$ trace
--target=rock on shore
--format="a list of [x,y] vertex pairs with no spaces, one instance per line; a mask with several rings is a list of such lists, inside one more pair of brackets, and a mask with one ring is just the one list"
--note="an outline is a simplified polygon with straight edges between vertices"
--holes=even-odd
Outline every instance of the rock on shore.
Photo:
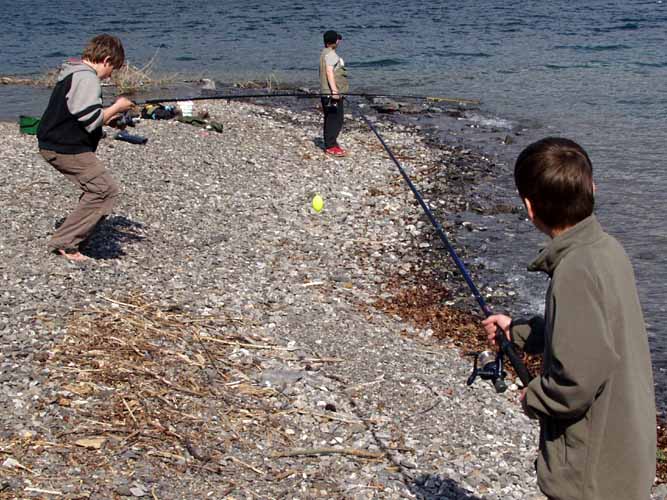
[[[34,137],[19,135],[16,124],[0,124],[0,154],[4,171],[0,200],[5,227],[0,245],[0,407],[0,498],[268,498],[539,499],[533,470],[537,425],[521,414],[515,390],[498,396],[486,382],[466,387],[470,364],[420,329],[372,306],[391,295],[390,280],[409,280],[425,266],[420,247],[430,231],[413,198],[374,136],[361,122],[348,119],[340,141],[351,153],[343,160],[324,156],[319,145],[321,115],[313,110],[301,113],[237,102],[205,104],[212,118],[224,124],[224,133],[217,134],[172,121],[140,122],[132,132],[149,137],[144,147],[105,138],[97,151],[123,187],[122,200],[85,249],[95,259],[78,266],[45,252],[55,223],[70,211],[79,193],[38,156]],[[379,129],[418,182],[456,153],[427,147],[412,129],[380,124]],[[324,197],[324,210],[317,215],[309,205],[315,192]]]

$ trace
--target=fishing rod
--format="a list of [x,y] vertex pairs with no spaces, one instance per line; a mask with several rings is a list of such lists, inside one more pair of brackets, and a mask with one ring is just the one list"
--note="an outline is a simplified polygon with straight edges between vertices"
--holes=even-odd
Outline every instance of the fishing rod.
[[[424,100],[431,102],[446,102],[471,105],[478,105],[482,102],[477,99],[469,99],[453,97],[428,96],[414,95],[388,94],[360,93],[346,93],[341,95],[345,96],[343,97],[350,96],[372,98],[408,99]],[[314,96],[331,96],[328,94],[311,94]],[[306,94],[307,98],[311,95]]]
[[[182,97],[174,97],[158,98],[135,101],[135,105],[154,104],[158,104],[167,101],[190,101],[213,100],[230,100],[260,98],[276,98],[287,97],[310,98],[323,98],[331,97],[331,94],[325,93],[297,92],[283,92],[281,93],[230,94],[216,94]],[[350,93],[341,95],[344,97],[348,96],[372,98],[413,99],[420,99],[432,102],[446,102],[475,105],[479,105],[480,101],[476,99],[467,99],[451,97],[428,96],[408,95],[382,94],[364,93]]]
[[134,101],[136,105],[151,104],[159,104],[163,102],[168,102],[212,100],[233,100],[240,99],[263,98],[270,97],[268,98],[291,97],[302,96],[305,94],[301,92],[290,92],[288,93],[277,93],[271,94],[267,93],[249,94],[216,94],[195,96],[179,97],[169,97],[149,99],[137,101]]
[[[492,354],[486,350],[475,357],[473,372],[468,379],[467,384],[471,385],[477,376],[483,379],[488,379],[492,381],[497,392],[503,392],[507,387],[504,381],[505,373],[503,369],[503,354],[507,356],[511,364],[525,387],[531,381],[532,377],[516,350],[515,346],[506,336],[502,329],[498,327],[495,336],[495,342],[499,346],[499,350],[494,360]],[[446,236],[440,224],[405,171],[373,124],[368,119],[357,105],[358,113],[378,139],[408,185],[448,251],[486,317],[490,316],[492,312],[481,293],[473,281],[467,269]]]

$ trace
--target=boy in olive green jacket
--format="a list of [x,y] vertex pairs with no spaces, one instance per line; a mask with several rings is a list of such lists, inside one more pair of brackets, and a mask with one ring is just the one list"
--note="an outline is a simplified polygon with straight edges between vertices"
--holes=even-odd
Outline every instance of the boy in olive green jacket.
[[491,315],[483,323],[491,341],[497,327],[501,327],[512,341],[529,352],[543,354],[542,373],[531,381],[522,393],[522,404],[527,415],[540,420],[539,456],[536,463],[539,488],[552,500],[645,500],[649,498],[656,471],[656,417],[651,361],[647,337],[631,264],[621,245],[601,228],[593,212],[595,191],[589,157],[579,145],[567,139],[546,138],[527,147],[518,157],[515,167],[515,181],[530,218],[536,227],[552,239],[529,266],[529,270],[546,272],[551,279],[546,298],[545,315],[517,321],[503,315]]

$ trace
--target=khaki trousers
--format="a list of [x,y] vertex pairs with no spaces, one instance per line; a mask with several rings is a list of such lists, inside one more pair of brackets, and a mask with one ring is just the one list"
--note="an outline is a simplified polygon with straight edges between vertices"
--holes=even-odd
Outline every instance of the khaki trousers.
[[111,213],[119,194],[119,186],[99,159],[91,152],[76,154],[62,154],[40,148],[40,153],[44,159],[83,191],[79,199],[79,203],[53,235],[48,246],[52,249],[74,250],[84,240],[91,235],[97,223],[105,216]]

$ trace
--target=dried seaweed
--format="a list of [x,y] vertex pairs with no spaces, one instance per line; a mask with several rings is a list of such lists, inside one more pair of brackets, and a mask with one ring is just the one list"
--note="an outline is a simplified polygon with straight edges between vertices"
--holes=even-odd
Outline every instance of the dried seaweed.
[[[442,284],[429,277],[420,277],[416,284],[403,285],[401,280],[392,280],[387,288],[390,298],[377,300],[376,307],[388,313],[397,315],[403,319],[410,320],[421,329],[432,329],[434,337],[452,347],[459,349],[462,355],[481,352],[490,348],[486,334],[481,325],[481,316],[446,305],[447,301],[451,299],[452,293]],[[541,364],[541,356],[532,356],[525,354],[524,361],[532,373],[539,371]],[[513,376],[517,376],[512,368],[508,363],[505,368]]]

